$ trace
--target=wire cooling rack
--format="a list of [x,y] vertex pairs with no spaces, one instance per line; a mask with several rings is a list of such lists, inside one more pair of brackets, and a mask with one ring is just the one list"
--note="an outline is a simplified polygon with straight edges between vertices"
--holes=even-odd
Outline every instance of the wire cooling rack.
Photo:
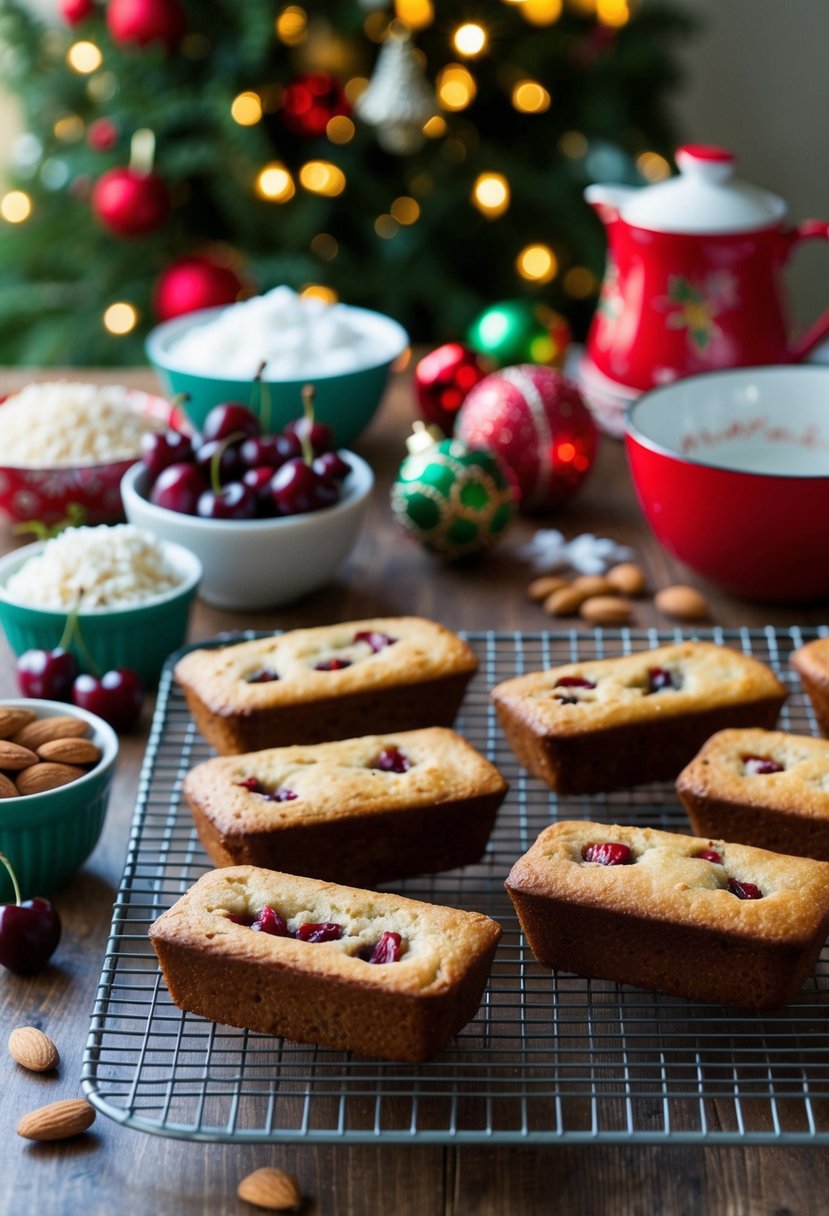
[[[490,686],[514,674],[568,661],[628,653],[686,637],[680,631],[596,631],[589,633],[467,635],[481,662],[457,727],[505,773],[511,788],[481,864],[394,885],[409,896],[486,912],[505,928],[479,1014],[434,1063],[400,1066],[217,1025],[178,1010],[169,999],[146,930],[209,866],[180,793],[186,770],[210,756],[172,679],[172,658],[163,676],[84,1062],[83,1085],[92,1103],[105,1114],[136,1129],[179,1138],[216,1141],[442,1143],[669,1142],[829,1144],[829,949],[795,1002],[783,1012],[758,1014],[662,996],[625,986],[544,971],[523,942],[502,882],[512,864],[552,819],[581,818],[689,830],[670,785],[658,784],[595,796],[559,799],[518,767],[497,727],[487,696]],[[792,650],[822,632],[768,629],[695,633],[752,654],[770,665],[791,690],[780,721],[781,729],[817,734],[811,710],[787,661]]]

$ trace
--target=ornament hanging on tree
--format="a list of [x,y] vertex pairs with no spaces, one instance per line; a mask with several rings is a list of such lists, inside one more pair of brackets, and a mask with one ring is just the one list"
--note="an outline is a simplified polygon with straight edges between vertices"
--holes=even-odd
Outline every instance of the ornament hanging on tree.
[[495,303],[487,308],[474,320],[467,333],[467,341],[474,350],[489,357],[500,367],[527,362],[558,367],[563,367],[572,335],[569,323],[562,315],[541,302],[528,300],[514,300]]
[[89,124],[86,134],[87,143],[95,151],[103,153],[112,149],[117,142],[119,133],[117,125],[109,117],[101,117]]
[[409,454],[402,463],[391,492],[391,505],[395,519],[430,552],[451,559],[467,557],[485,550],[502,535],[514,514],[514,491],[494,455],[486,450],[475,450],[454,439],[438,439],[436,431],[417,421],[407,444]]
[[351,109],[342,84],[335,76],[325,72],[306,73],[295,78],[284,89],[281,112],[284,125],[295,134],[310,138],[323,135],[330,120],[335,117],[349,115]]
[[95,10],[94,0],[60,0],[60,13],[67,24],[73,27],[80,24],[92,15]]
[[414,388],[419,408],[424,419],[435,424],[448,434],[452,433],[458,411],[469,391],[493,369],[493,364],[484,357],[461,343],[453,342],[443,344],[422,358],[416,365],[414,371]]
[[519,490],[521,510],[544,511],[557,507],[577,491],[592,467],[598,446],[598,434],[594,421],[575,384],[556,369],[524,364],[492,373],[471,390],[458,414],[456,434],[463,442],[492,450],[515,477]]
[[157,281],[154,294],[154,308],[159,321],[165,321],[177,316],[206,308],[228,305],[234,303],[242,290],[243,285],[236,271],[229,265],[205,254],[193,254],[178,258],[166,268]]
[[186,30],[186,14],[178,0],[109,0],[106,12],[106,21],[109,32],[116,44],[123,47],[131,45],[143,47],[155,42],[160,42],[169,50],[173,50],[181,40]]
[[355,103],[355,113],[362,121],[375,128],[378,144],[386,151],[396,155],[408,155],[417,151],[424,142],[423,125],[439,111],[436,98],[426,79],[421,61],[411,39],[408,29],[399,22],[394,22],[381,49],[369,85]]
[[152,171],[155,141],[152,131],[141,129],[132,137],[129,167],[109,169],[94,185],[91,200],[93,211],[102,224],[116,234],[126,237],[145,235],[159,228],[166,218],[170,207],[170,199],[167,185],[160,176]]

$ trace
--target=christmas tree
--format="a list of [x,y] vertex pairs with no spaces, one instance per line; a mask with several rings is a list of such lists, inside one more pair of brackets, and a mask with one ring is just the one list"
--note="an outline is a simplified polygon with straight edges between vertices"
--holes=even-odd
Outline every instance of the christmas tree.
[[671,45],[690,28],[683,11],[643,0],[484,0],[474,6],[450,0],[329,0],[325,3],[274,5],[267,0],[61,0],[61,21],[47,25],[19,0],[0,0],[4,79],[21,101],[25,123],[0,200],[0,361],[48,365],[141,362],[144,335],[159,319],[283,285],[391,313],[420,341],[460,338],[481,309],[497,300],[529,297],[564,312],[580,333],[594,305],[603,261],[604,237],[581,194],[596,179],[635,182],[666,176],[674,140],[664,99],[677,78]]

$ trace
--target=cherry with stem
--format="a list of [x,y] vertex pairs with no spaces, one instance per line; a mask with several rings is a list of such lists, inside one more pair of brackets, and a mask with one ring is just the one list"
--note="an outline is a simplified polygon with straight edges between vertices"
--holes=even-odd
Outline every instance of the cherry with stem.
[[56,949],[61,935],[61,924],[59,915],[49,900],[38,897],[28,900],[22,900],[20,888],[13,866],[7,857],[0,851],[0,861],[8,873],[14,892],[14,903],[0,905],[0,965],[17,975],[25,976],[35,974],[43,968]]

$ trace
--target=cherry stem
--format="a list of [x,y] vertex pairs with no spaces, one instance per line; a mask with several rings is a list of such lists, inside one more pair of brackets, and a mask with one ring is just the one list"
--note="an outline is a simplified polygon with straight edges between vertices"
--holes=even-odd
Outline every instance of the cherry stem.
[[81,590],[73,607],[67,617],[61,637],[58,644],[58,647],[65,650],[69,648],[73,637],[78,627],[78,616],[83,595],[83,591]]
[[210,480],[211,490],[217,495],[221,492],[222,486],[220,474],[220,465],[224,453],[231,444],[247,438],[245,432],[237,431],[226,437],[212,455],[210,463]]
[[101,679],[101,668],[92,655],[82,635],[78,613],[77,605],[70,618],[73,625],[73,630],[70,638],[74,635],[74,642],[80,658],[85,666],[96,679]]
[[268,362],[263,360],[259,365],[254,378],[254,383],[258,384],[260,407],[259,411],[262,430],[262,434],[270,434],[271,416],[271,398],[269,388],[264,379],[264,373]]
[[178,409],[191,433],[195,434],[197,428],[194,425],[186,409],[186,405],[191,399],[190,393],[186,392],[180,392],[172,397],[169,402],[171,415]]
[[315,413],[314,406],[315,389],[313,385],[307,384],[301,389],[303,407],[306,423],[299,436],[302,448],[303,460],[310,467],[313,463],[314,456],[311,440],[311,431],[313,426]]
[[16,906],[21,906],[22,899],[21,892],[16,876],[15,872],[9,859],[0,851],[0,863],[2,863],[9,875],[13,887]]

